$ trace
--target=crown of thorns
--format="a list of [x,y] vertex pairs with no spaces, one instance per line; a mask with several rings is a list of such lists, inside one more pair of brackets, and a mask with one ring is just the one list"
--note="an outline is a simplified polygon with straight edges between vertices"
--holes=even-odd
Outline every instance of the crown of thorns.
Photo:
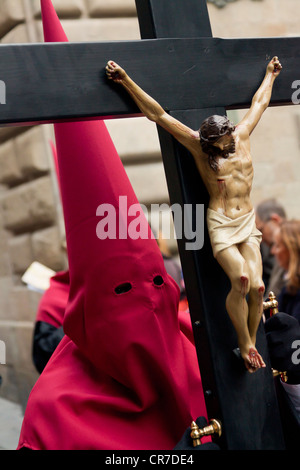
[[212,142],[219,139],[225,135],[234,131],[235,130],[235,126],[231,124],[227,117],[224,116],[224,119],[226,119],[226,124],[225,124],[221,127],[220,132],[216,135],[209,135],[208,137],[204,137],[201,131],[201,127],[199,130],[199,133],[200,139],[206,142]]

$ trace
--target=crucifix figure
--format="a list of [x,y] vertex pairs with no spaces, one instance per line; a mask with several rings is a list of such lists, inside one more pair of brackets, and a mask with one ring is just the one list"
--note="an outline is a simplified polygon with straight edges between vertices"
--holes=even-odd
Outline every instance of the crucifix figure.
[[214,256],[231,281],[231,289],[226,300],[226,308],[237,334],[239,349],[247,370],[251,373],[265,366],[264,360],[256,349],[256,336],[263,310],[263,296],[265,288],[262,279],[262,266],[260,250],[261,234],[256,228],[254,210],[250,197],[253,178],[253,169],[250,151],[250,136],[270,102],[273,84],[282,67],[277,57],[273,57],[267,67],[264,79],[254,96],[249,110],[238,125],[234,126],[226,116],[213,115],[204,120],[198,131],[193,130],[168,114],[160,105],[137,85],[115,61],[109,61],[106,68],[108,78],[122,85],[148,119],[158,124],[175,137],[193,156],[198,169],[209,194],[210,199],[207,215],[207,224]]

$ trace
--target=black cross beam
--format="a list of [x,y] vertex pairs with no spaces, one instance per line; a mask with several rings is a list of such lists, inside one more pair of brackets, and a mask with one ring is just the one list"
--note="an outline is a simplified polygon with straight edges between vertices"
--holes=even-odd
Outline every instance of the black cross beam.
[[[0,126],[39,124],[77,118],[131,116],[141,114],[125,92],[107,81],[103,66],[111,56],[123,66],[134,79],[139,84],[161,103],[164,108],[171,111],[204,109],[217,107],[238,109],[248,107],[252,97],[264,75],[266,62],[276,53],[281,58],[284,68],[279,81],[275,83],[271,104],[291,104],[292,89],[291,85],[298,76],[295,66],[300,55],[299,38],[228,39],[208,38],[176,38],[110,43],[68,43],[0,45],[0,79],[4,82],[6,90],[6,104],[0,105]],[[198,0],[168,0],[171,5],[180,3],[183,10],[188,2],[198,2]]]
[[[121,87],[109,82],[105,75],[105,66],[109,58],[119,62],[136,82],[174,116],[196,130],[204,118],[212,114],[224,114],[228,108],[248,108],[253,95],[263,79],[267,62],[275,55],[279,56],[284,70],[275,84],[271,105],[291,105],[292,83],[298,76],[298,65],[300,57],[300,38],[221,39],[212,37],[209,19],[205,0],[136,0],[143,41],[120,42],[12,45],[0,45],[0,79],[6,84],[6,104],[0,106],[0,126],[27,125],[100,117],[109,118],[140,115],[139,111]],[[270,364],[262,324],[259,329],[257,341],[258,348],[267,364],[267,368],[250,375],[237,362],[231,351],[237,346],[236,335],[225,309],[225,301],[229,287],[227,278],[213,257],[205,226],[205,244],[200,251],[185,251],[185,239],[178,241],[194,331],[199,362],[209,418],[220,418],[223,425],[223,436],[219,442],[223,449],[281,449],[285,447]],[[190,154],[169,135],[159,129],[162,151],[171,203],[208,205],[208,195]]]

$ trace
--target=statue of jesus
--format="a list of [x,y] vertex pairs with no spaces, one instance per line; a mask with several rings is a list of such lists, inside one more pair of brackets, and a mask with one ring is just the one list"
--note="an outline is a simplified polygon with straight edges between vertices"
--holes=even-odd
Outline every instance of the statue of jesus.
[[254,209],[250,197],[253,178],[253,168],[250,150],[250,136],[270,102],[273,85],[282,68],[277,56],[273,58],[267,65],[265,76],[253,98],[250,109],[236,126],[231,123],[226,116],[213,115],[204,120],[199,130],[193,130],[171,116],[151,97],[134,82],[120,66],[113,61],[108,62],[106,68],[107,77],[116,83],[121,84],[147,118],[159,125],[171,134],[190,151],[209,194],[210,200],[207,212],[207,225],[214,256],[229,278],[232,286],[226,300],[226,308],[237,334],[239,349],[247,370],[251,373],[266,365],[256,348],[256,336],[263,310],[264,285],[262,279],[262,264],[260,251],[261,233],[256,229]]

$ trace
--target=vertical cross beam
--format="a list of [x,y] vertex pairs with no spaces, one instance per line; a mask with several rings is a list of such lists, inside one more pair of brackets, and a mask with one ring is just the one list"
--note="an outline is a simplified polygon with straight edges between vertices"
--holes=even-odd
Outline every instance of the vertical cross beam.
[[[200,250],[189,251],[185,250],[187,239],[178,239],[178,245],[187,292],[206,404],[209,418],[221,418],[224,432],[220,447],[230,449],[283,449],[284,445],[278,408],[263,326],[260,325],[257,336],[257,346],[268,367],[250,375],[243,365],[239,365],[232,351],[237,345],[236,335],[225,308],[225,299],[230,288],[229,282],[223,271],[213,257],[205,222],[204,235],[204,247]],[[205,0],[136,0],[137,9],[142,39],[190,37],[211,37],[211,28]],[[165,169],[171,204],[179,203],[182,207],[186,204],[204,204],[206,213],[209,198],[206,189],[199,175],[191,155],[171,136],[162,129],[158,128],[163,160]],[[191,128],[197,129],[205,118],[213,114],[226,114],[225,108],[212,108],[181,111],[170,110],[170,114]],[[212,63],[211,74],[214,75],[214,67]],[[190,225],[194,222],[189,220]]]

